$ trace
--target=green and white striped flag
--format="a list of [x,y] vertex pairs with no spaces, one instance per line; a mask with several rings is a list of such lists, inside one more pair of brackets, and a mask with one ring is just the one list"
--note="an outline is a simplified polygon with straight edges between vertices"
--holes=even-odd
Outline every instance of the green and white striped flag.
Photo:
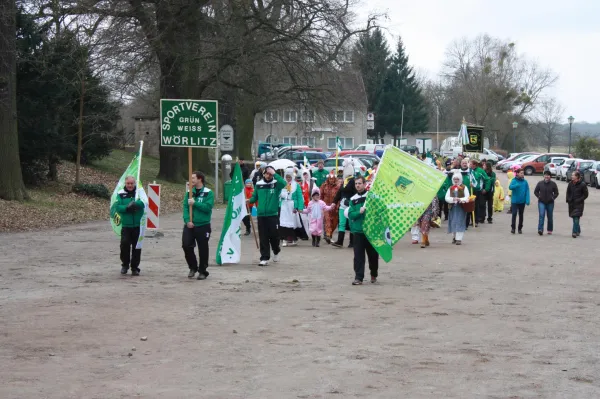
[[136,249],[141,249],[143,244],[144,236],[146,228],[147,217],[148,199],[147,195],[144,191],[140,177],[140,173],[142,153],[143,142],[141,142],[139,153],[135,155],[133,159],[119,180],[111,197],[110,210],[110,220],[113,230],[117,236],[121,237],[121,216],[116,210],[116,206],[119,192],[124,190],[126,177],[131,176],[136,177],[136,200],[139,199],[144,203],[144,212],[140,222],[140,233],[136,247]]
[[216,258],[217,264],[220,265],[227,263],[239,263],[241,256],[241,227],[242,219],[247,215],[247,211],[244,190],[244,184],[240,166],[236,163],[232,177],[231,186],[231,194],[227,206],[223,228],[218,247]]
[[340,138],[339,136],[336,136],[336,148],[337,152],[341,152],[343,149]]

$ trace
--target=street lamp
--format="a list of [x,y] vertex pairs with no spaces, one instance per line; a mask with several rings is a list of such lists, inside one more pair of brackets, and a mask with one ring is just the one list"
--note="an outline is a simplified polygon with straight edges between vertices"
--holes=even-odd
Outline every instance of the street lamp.
[[569,152],[568,150],[569,156],[571,153],[571,149],[572,129],[572,125],[574,121],[574,117],[570,116],[568,117],[569,127]]
[[512,123],[513,131],[513,153],[516,153],[516,130],[518,126],[518,121],[517,123],[516,121]]

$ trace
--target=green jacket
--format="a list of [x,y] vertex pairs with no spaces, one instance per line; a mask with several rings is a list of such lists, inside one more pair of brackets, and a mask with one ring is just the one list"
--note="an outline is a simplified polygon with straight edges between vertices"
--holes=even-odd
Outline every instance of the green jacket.
[[[214,193],[208,188],[204,186],[201,190],[193,186],[192,193],[192,197],[195,201],[193,208],[193,221],[194,226],[201,226],[209,224],[211,223],[212,210],[214,206]],[[188,193],[186,190],[182,204],[183,206],[183,220],[186,225],[190,220],[188,200]]]
[[[497,177],[496,173],[492,171],[492,173],[493,174],[489,175],[488,174],[489,182],[488,188],[486,188],[487,192],[494,192],[495,190],[495,183],[497,179]],[[487,176],[487,171],[486,174]]]
[[[281,190],[288,184],[282,177],[275,173],[273,180],[266,182],[262,179],[257,182],[253,193],[249,201],[250,203],[254,203],[258,201],[257,214],[258,217],[267,216],[278,216]],[[297,191],[301,193],[301,189]]]
[[329,173],[327,170],[323,169],[324,170],[317,170],[311,174],[316,179],[316,183],[315,183],[317,187],[321,187],[321,186],[325,181],[326,180]]
[[348,217],[350,220],[350,229],[352,233],[363,233],[363,224],[366,214],[368,210],[361,214],[360,209],[365,203],[367,195],[366,190],[362,195],[357,193],[352,197],[350,199],[350,203],[348,213]]
[[445,201],[445,198],[447,190],[452,186],[451,175],[450,176],[450,177],[445,179],[437,194],[437,198],[441,201]]
[[[115,204],[116,213],[119,213],[121,220],[121,226],[131,228],[136,227],[140,227],[142,217],[144,213],[144,203],[140,200],[135,201],[135,191],[129,192],[124,189],[118,192],[117,202]],[[131,202],[135,202],[137,208],[132,212],[128,212],[127,207]]]
[[474,170],[470,170],[469,174],[470,176],[471,184],[470,184],[474,192],[477,193],[484,189],[488,192],[491,188],[491,180],[487,173],[481,168],[479,167]]

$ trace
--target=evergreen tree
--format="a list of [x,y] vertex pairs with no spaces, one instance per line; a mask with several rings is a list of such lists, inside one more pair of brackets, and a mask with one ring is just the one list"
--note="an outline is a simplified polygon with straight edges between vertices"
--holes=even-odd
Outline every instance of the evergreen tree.
[[390,53],[387,42],[380,29],[376,28],[361,35],[355,46],[353,54],[353,61],[356,67],[361,73],[367,94],[368,110],[376,113],[375,122],[375,129],[373,132],[369,131],[370,134],[385,133],[384,129],[381,128],[377,114],[377,108],[378,100],[382,93],[384,82],[390,63]]
[[[413,68],[409,66],[407,56],[401,39],[400,38],[396,52],[393,56],[385,77],[381,94],[378,98],[376,109],[379,126],[394,137],[400,136],[401,126],[404,133],[416,133],[426,131],[428,126],[428,114],[426,102],[415,76]],[[402,110],[404,104],[404,116],[402,124]]]

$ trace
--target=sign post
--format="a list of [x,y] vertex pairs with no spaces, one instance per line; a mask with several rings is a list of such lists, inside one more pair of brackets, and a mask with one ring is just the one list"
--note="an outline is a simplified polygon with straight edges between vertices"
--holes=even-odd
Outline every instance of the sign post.
[[[188,161],[189,183],[188,199],[191,198],[192,190],[191,176],[193,172],[192,153],[192,148],[214,148],[217,157],[215,161],[215,170],[218,171],[218,102],[213,100],[160,99],[161,129],[161,146],[188,147]],[[190,221],[193,221],[192,207],[190,205]],[[216,180],[217,192],[218,197],[218,180]]]
[[220,129],[219,133],[220,141],[220,151],[234,151],[234,131],[231,125],[223,125]]

